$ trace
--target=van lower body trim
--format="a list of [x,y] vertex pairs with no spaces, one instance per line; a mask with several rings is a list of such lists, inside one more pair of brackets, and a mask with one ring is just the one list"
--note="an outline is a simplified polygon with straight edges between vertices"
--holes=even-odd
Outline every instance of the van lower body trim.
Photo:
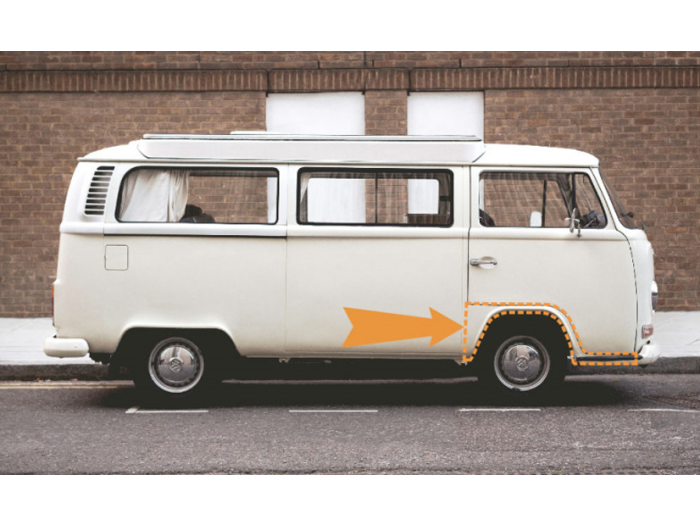
[[655,362],[659,359],[660,355],[660,346],[652,342],[651,342],[645,345],[644,345],[639,353],[639,364],[643,366],[651,364]]

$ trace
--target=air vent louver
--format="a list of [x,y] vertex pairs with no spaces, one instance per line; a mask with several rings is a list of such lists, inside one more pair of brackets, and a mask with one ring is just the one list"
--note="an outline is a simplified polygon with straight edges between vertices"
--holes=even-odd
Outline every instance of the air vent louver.
[[110,180],[114,170],[114,166],[100,166],[95,172],[90,185],[85,206],[85,215],[104,215],[104,211],[107,197]]

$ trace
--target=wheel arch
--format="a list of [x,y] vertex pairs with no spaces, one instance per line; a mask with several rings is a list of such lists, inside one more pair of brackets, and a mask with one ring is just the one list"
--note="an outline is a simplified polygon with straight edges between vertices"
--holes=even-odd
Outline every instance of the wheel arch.
[[110,362],[119,366],[131,367],[134,359],[149,346],[169,337],[182,337],[203,343],[216,353],[227,365],[241,357],[231,335],[221,328],[209,327],[157,327],[136,326],[126,329],[122,335]]
[[557,309],[550,307],[509,307],[497,309],[491,312],[482,325],[476,338],[470,359],[476,364],[489,362],[484,356],[494,345],[514,334],[529,335],[544,339],[554,346],[553,350],[565,360],[570,357],[574,359],[578,352],[577,336],[565,315]]

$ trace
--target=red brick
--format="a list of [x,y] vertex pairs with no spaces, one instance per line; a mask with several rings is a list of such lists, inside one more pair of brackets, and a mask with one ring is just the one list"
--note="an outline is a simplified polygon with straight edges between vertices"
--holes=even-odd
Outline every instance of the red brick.
[[407,91],[399,90],[401,91],[367,91],[365,94],[365,133],[368,135],[403,135],[407,133]]

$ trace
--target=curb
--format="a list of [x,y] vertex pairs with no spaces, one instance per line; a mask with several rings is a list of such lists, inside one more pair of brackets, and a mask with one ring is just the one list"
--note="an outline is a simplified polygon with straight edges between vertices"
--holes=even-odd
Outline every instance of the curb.
[[584,375],[638,375],[661,374],[700,374],[700,356],[688,356],[686,357],[661,357],[653,364],[643,367],[627,367],[623,368],[619,367],[586,367],[585,371],[578,367],[570,367],[570,371],[571,375],[579,376]]
[[[0,381],[70,380],[99,381],[116,379],[123,380],[120,376],[116,377],[108,374],[109,366],[101,364],[59,364],[55,365],[45,364],[33,365],[0,365]],[[574,376],[591,375],[638,375],[661,374],[700,374],[700,356],[668,358],[662,357],[655,363],[644,368],[598,367],[588,367],[584,370],[578,367],[570,368],[569,373]]]
[[694,357],[661,358],[656,362],[646,368],[645,373],[688,374],[700,374],[700,357]]

